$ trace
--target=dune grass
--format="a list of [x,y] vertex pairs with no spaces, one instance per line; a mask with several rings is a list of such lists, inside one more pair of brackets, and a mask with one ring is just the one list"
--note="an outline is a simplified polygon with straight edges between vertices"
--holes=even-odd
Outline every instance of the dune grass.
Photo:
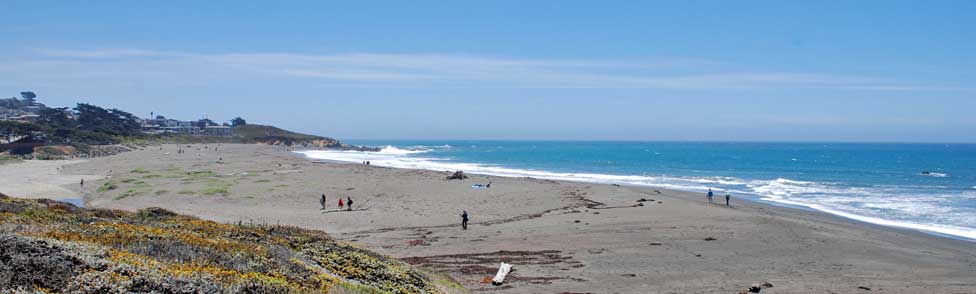
[[96,192],[102,193],[117,189],[117,185],[112,181],[110,180],[105,182],[100,186],[96,189]]
[[4,154],[0,154],[0,165],[14,163],[20,162],[21,161],[19,158],[12,156]]
[[233,184],[227,181],[219,180],[213,179],[215,180],[208,180],[204,188],[199,192],[206,195],[215,195],[219,194],[222,195],[226,195],[229,193],[229,189]]

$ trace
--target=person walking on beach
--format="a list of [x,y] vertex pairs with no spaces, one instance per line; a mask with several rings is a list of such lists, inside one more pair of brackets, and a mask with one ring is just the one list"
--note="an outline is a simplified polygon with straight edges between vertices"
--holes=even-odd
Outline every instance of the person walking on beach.
[[352,211],[353,209],[353,201],[350,196],[349,198],[347,195],[347,209],[348,211]]
[[326,208],[326,198],[325,194],[322,194],[320,200],[321,210],[325,210]]
[[706,196],[707,200],[708,203],[712,203],[713,197],[713,191],[709,188]]
[[343,199],[340,197],[338,201],[338,206],[341,211],[344,208]]
[[726,205],[729,206],[730,206],[730,200],[731,196],[729,192],[727,191],[725,195]]
[[83,177],[80,181],[80,185],[83,189],[84,184],[84,180]]
[[467,225],[469,220],[468,213],[464,210],[463,210],[461,215],[462,221],[462,229],[465,230],[467,229]]

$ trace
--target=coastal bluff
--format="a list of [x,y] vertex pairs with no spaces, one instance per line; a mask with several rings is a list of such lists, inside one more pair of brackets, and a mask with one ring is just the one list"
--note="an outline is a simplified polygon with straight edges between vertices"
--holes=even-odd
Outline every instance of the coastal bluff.
[[434,277],[401,261],[341,242],[320,231],[288,226],[238,223],[234,224],[219,223],[177,214],[161,208],[150,207],[133,212],[119,210],[79,208],[71,204],[44,199],[17,199],[0,194],[0,282],[0,291],[23,293],[120,293],[141,292],[182,293],[449,293],[458,287],[447,279]]

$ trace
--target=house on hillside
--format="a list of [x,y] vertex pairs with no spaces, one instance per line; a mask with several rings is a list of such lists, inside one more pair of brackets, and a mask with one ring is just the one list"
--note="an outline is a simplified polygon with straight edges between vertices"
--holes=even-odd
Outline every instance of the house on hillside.
[[37,122],[40,118],[40,116],[36,114],[23,114],[21,115],[9,118],[9,121],[10,120],[22,122],[27,122],[32,123]]
[[227,126],[207,126],[203,131],[204,134],[209,136],[228,137],[233,135],[233,131],[231,127]]
[[142,130],[144,133],[155,134],[174,134],[195,135],[199,135],[203,133],[203,130],[197,126],[193,121],[182,121],[174,119],[168,119],[162,116],[157,116],[156,118],[146,119],[142,121]]

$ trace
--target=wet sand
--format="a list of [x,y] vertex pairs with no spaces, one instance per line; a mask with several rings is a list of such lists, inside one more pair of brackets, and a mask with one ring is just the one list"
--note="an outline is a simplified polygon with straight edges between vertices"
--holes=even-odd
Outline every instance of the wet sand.
[[[447,172],[395,169],[372,166],[311,161],[279,147],[256,145],[205,145],[165,145],[67,165],[54,176],[32,178],[29,187],[59,187],[81,195],[89,206],[131,210],[155,206],[218,221],[231,222],[278,223],[324,230],[341,239],[451,275],[471,290],[498,293],[735,293],[759,282],[773,285],[761,293],[976,293],[976,243],[852,221],[817,212],[733,200],[732,207],[706,204],[702,195],[670,190],[476,175],[464,181],[446,180]],[[500,261],[512,263],[515,270],[502,287],[483,283],[484,279],[493,275]],[[18,164],[0,166],[5,184],[16,182]],[[106,180],[91,181],[81,190],[75,181],[81,175],[108,175]],[[342,211],[337,208],[338,197],[353,197],[354,211]],[[460,230],[460,211],[467,210],[471,217],[470,229]],[[28,191],[8,194],[6,184],[0,191],[9,195],[55,195]],[[53,166],[37,165],[32,173],[48,174]],[[471,189],[471,184],[493,182],[491,189]],[[328,200],[326,210],[320,208],[319,198],[324,192]]]

